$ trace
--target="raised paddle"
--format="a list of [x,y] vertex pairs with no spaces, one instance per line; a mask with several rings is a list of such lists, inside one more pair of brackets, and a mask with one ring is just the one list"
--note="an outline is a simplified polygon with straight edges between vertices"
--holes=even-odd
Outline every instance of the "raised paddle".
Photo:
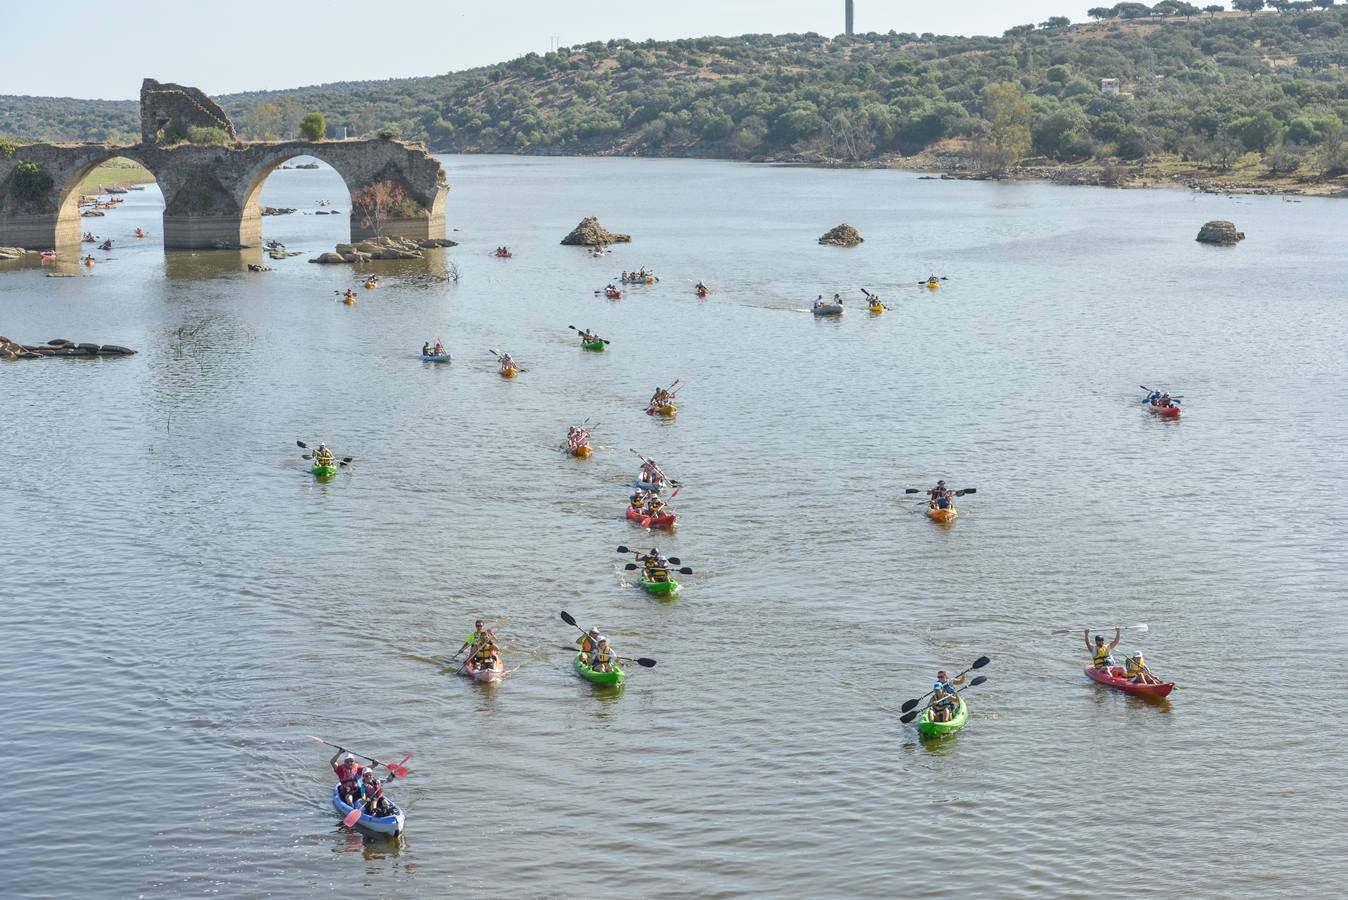
[[[990,659],[985,656],[981,656],[971,664],[969,668],[960,673],[951,680],[952,682],[959,679],[969,672],[983,667],[990,663]],[[922,699],[936,692],[932,690],[918,698],[905,701],[901,708],[905,713],[912,709],[920,703]],[[971,684],[977,682],[976,678]]]
[[[1149,632],[1149,627],[1146,623],[1140,624],[1107,626],[1100,628],[1087,628],[1086,631],[1097,632],[1105,632],[1112,628],[1120,630],[1135,630],[1142,633]],[[1075,634],[1078,630],[1074,628],[1067,629],[1057,629],[1050,633],[1054,634]]]
[[404,777],[410,772],[403,764],[413,756],[409,752],[402,762],[397,764],[382,763],[374,758],[357,753],[341,745],[330,742],[315,736],[306,736],[318,742],[352,754],[357,757],[368,761],[376,765],[385,765],[394,776]]
[[[958,696],[961,691],[986,682],[987,676],[977,676],[969,682],[969,684],[952,692],[949,696]],[[913,710],[901,716],[900,721],[905,724],[909,724],[917,717],[932,707],[930,705],[922,710]]]

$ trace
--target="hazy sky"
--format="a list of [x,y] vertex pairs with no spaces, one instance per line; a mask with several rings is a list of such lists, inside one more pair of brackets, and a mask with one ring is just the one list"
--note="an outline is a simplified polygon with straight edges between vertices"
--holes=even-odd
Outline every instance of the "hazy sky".
[[[5,38],[0,55],[0,93],[111,99],[135,99],[143,76],[193,85],[213,94],[292,87],[327,82],[438,74],[549,50],[555,37],[565,46],[616,37],[636,39],[813,31],[829,36],[842,32],[844,0],[631,0],[621,3],[571,3],[560,0],[398,0],[385,6],[368,0],[284,0],[207,3],[200,0],[50,0],[44,3],[4,3],[0,18]],[[1062,15],[1081,21],[1092,0],[856,0],[856,31],[999,34],[1010,26]]]

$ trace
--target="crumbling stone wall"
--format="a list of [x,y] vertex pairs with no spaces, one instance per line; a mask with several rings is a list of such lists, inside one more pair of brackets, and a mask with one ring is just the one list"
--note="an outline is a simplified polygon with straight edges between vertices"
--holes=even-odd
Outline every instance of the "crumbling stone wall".
[[142,84],[140,97],[142,142],[146,144],[156,143],[161,130],[172,125],[185,137],[191,127],[209,127],[222,129],[233,139],[237,139],[237,133],[231,120],[217,103],[199,89],[170,83],[161,83],[147,77]]

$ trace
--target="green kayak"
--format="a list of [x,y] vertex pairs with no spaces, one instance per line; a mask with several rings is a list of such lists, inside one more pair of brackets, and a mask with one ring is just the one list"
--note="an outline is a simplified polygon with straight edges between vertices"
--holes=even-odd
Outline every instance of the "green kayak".
[[603,339],[592,342],[586,342],[582,341],[582,345],[583,349],[591,351],[602,351],[606,348]]
[[675,579],[668,577],[664,581],[649,579],[643,573],[639,578],[640,585],[649,593],[653,595],[671,598],[679,592],[681,585]]
[[337,470],[337,465],[313,465],[312,472],[315,476],[320,478],[329,477],[336,474]]
[[923,737],[941,737],[958,731],[968,721],[968,709],[961,696],[956,698],[958,705],[951,720],[943,722],[930,721],[931,709],[924,711],[918,722],[918,728]]
[[595,684],[608,686],[621,685],[624,680],[624,672],[615,664],[612,672],[597,672],[588,666],[582,659],[582,654],[577,653],[573,664],[576,672],[583,678]]

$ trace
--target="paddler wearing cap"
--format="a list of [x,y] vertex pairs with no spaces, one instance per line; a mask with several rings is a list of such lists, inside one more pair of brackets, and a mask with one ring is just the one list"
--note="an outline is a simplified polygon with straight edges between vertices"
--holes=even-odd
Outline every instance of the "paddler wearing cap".
[[486,627],[483,620],[475,620],[474,630],[467,638],[455,656],[460,654],[466,649],[480,645],[496,645],[496,637],[493,630]]
[[606,636],[599,635],[596,640],[596,644],[589,665],[596,672],[613,672],[616,657],[609,645]]
[[1102,635],[1096,635],[1092,644],[1089,628],[1083,631],[1087,649],[1092,655],[1093,666],[1098,669],[1106,669],[1117,664],[1112,655],[1121,640],[1121,629],[1116,627],[1113,640],[1107,646]]
[[1138,650],[1125,657],[1125,669],[1126,675],[1132,682],[1142,684],[1161,684],[1160,679],[1150,673],[1148,669],[1142,652]]
[[580,645],[580,650],[582,657],[582,661],[589,665],[590,655],[594,652],[601,634],[597,627],[592,627],[584,634],[576,639],[576,643]]
[[339,782],[339,792],[341,797],[348,805],[355,806],[362,794],[361,780],[363,773],[367,770],[356,761],[354,755],[340,747],[329,762]]
[[946,487],[944,480],[938,480],[935,487],[927,491],[930,501],[930,506],[934,508],[944,509],[953,507],[952,495],[951,491]]
[[956,707],[956,686],[964,683],[965,679],[962,674],[952,681],[948,677],[946,671],[942,670],[937,673],[933,691],[933,698],[930,705],[932,721],[941,722],[949,721],[953,718]]

